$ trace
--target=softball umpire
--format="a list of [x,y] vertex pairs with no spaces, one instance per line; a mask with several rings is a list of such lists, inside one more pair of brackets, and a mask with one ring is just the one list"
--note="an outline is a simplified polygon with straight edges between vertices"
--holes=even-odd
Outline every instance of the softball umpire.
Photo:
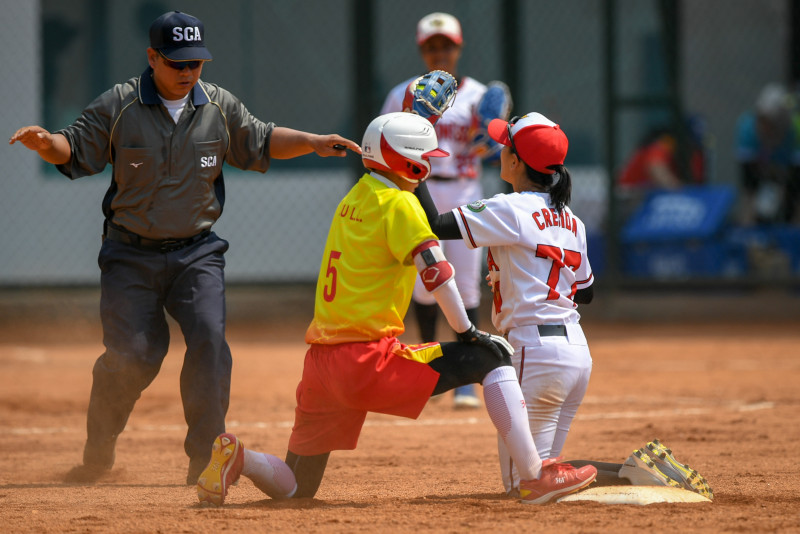
[[205,46],[203,22],[190,15],[175,11],[160,16],[150,27],[149,67],[139,76],[114,86],[91,103],[73,124],[53,134],[38,126],[21,127],[10,139],[10,144],[19,141],[73,180],[101,172],[109,162],[113,169],[111,183],[103,201],[104,237],[98,260],[101,271],[101,312],[105,349],[94,365],[83,462],[69,473],[72,480],[94,480],[114,465],[116,441],[141,393],[154,379],[169,348],[169,331],[165,311],[179,322],[187,347],[180,379],[180,388],[188,430],[184,447],[190,459],[186,484],[193,485],[209,460],[214,437],[225,431],[225,416],[228,409],[232,359],[225,337],[224,255],[229,243],[210,230],[224,208],[223,162],[241,169],[266,172],[272,158],[291,158],[314,152],[321,156],[345,156],[345,151],[333,147],[338,144],[360,153],[359,145],[337,135],[319,135],[283,128],[253,117],[236,97],[222,87],[199,80],[204,63],[213,58]]

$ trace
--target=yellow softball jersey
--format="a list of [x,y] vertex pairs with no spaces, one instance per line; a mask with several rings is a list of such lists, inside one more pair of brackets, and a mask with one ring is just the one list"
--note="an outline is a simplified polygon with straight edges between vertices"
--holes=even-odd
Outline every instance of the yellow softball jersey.
[[404,332],[403,320],[408,308],[417,272],[411,254],[412,250],[425,241],[436,238],[416,197],[411,193],[401,190],[389,180],[377,174],[365,174],[343,199],[338,206],[329,231],[316,287],[315,313],[305,337],[306,343],[331,344],[376,340],[388,336],[397,336]]

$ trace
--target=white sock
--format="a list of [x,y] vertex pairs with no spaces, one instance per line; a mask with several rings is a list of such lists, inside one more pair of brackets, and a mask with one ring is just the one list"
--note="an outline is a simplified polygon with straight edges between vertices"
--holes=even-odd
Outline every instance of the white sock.
[[514,368],[510,366],[501,366],[488,373],[483,381],[484,400],[489,416],[506,446],[511,457],[515,461],[521,480],[539,479],[541,472],[542,461],[536,449],[530,429],[525,402]]
[[253,451],[245,448],[242,475],[252,480],[255,486],[273,499],[289,498],[293,496],[297,488],[295,476],[287,464],[274,455]]

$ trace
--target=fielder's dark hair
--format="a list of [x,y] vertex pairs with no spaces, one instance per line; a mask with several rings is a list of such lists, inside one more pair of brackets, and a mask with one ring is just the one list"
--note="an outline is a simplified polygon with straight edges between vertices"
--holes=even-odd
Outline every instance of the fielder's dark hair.
[[[525,165],[526,174],[527,178],[533,182],[542,186],[546,192],[550,194],[551,200],[556,210],[560,212],[570,203],[572,186],[571,177],[567,168],[563,165],[553,165],[546,167],[555,171],[555,174],[547,174],[537,171],[529,166],[520,157],[520,161]],[[558,177],[557,181],[554,180]]]

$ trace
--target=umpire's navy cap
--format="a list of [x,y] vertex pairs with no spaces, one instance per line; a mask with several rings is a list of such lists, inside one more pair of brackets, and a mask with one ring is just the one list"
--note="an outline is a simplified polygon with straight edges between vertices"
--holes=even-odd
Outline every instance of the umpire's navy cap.
[[212,56],[206,48],[204,42],[204,24],[194,16],[177,11],[172,11],[162,15],[153,22],[149,30],[150,42],[151,47],[158,50],[169,59],[174,61],[211,60]]

